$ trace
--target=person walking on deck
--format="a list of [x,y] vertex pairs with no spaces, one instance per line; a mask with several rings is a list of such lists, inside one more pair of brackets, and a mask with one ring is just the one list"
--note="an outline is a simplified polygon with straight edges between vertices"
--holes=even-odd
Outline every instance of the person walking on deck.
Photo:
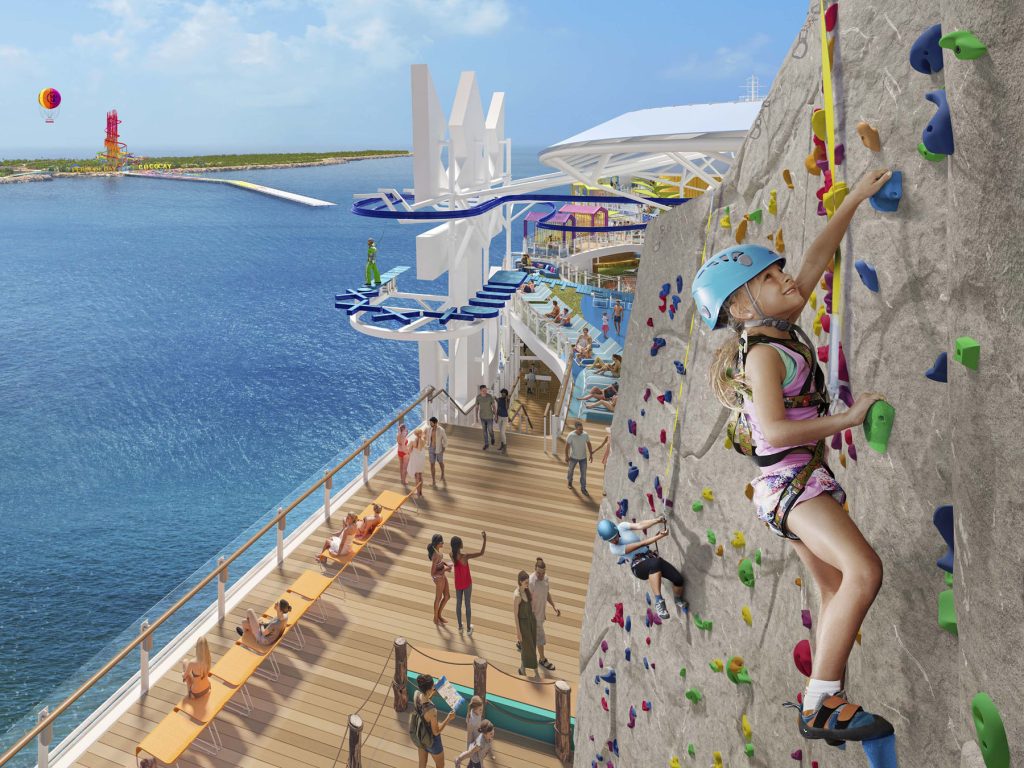
[[537,379],[536,368],[532,363],[526,375],[526,390],[528,395],[534,394]]
[[526,571],[519,571],[517,580],[518,585],[513,594],[513,615],[516,629],[517,645],[521,654],[521,665],[518,670],[519,675],[525,675],[525,669],[532,669],[536,674],[538,665],[536,649],[536,618],[532,608],[532,597],[529,586],[530,577]]
[[367,260],[365,272],[365,284],[371,286],[375,284],[379,286],[381,283],[380,272],[376,262],[377,248],[373,238],[368,239],[367,256]]
[[469,560],[480,557],[485,554],[487,539],[486,532],[481,532],[482,542],[481,550],[474,553],[467,553],[463,551],[463,542],[461,537],[453,536],[450,541],[456,593],[456,612],[459,633],[463,632],[462,610],[463,602],[465,602],[466,624],[468,635],[472,636],[473,632],[471,603],[472,587],[472,578],[469,564]]
[[429,421],[430,427],[428,428],[427,439],[432,485],[436,487],[436,472],[435,465],[439,465],[441,470],[441,481],[446,483],[445,472],[444,455],[447,445],[447,436],[445,430],[440,426],[436,417],[431,417]]
[[560,617],[560,611],[555,605],[550,593],[550,581],[546,576],[546,566],[544,560],[538,556],[535,563],[535,571],[529,577],[529,585],[531,596],[531,604],[536,620],[536,645],[539,664],[549,671],[555,671],[555,666],[546,657],[544,649],[546,642],[544,623],[546,619],[546,608],[549,603],[555,613],[556,617]]
[[568,488],[573,489],[573,478],[575,467],[579,465],[580,482],[581,490],[584,495],[589,496],[586,485],[587,466],[588,458],[592,461],[593,457],[593,449],[590,443],[589,435],[584,431],[582,422],[577,420],[574,431],[565,438],[565,459],[568,465],[567,480]]
[[499,446],[498,450],[507,454],[507,429],[509,421],[510,398],[508,390],[503,388],[500,392],[500,394],[496,401],[496,422]]
[[493,423],[495,415],[496,401],[493,395],[489,394],[488,389],[486,385],[480,385],[479,389],[479,393],[475,401],[476,418],[480,421],[483,432],[484,443],[482,449],[487,450],[489,446],[494,445]]

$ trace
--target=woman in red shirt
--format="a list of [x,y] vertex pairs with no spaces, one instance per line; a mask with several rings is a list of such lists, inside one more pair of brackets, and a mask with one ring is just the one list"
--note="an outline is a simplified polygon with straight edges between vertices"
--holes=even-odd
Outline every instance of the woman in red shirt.
[[481,551],[474,553],[463,553],[463,543],[460,537],[456,536],[452,537],[450,542],[451,546],[452,559],[454,566],[454,577],[456,593],[456,611],[459,631],[463,632],[462,611],[462,604],[465,599],[466,619],[466,626],[471,637],[473,630],[473,626],[471,622],[471,603],[472,581],[469,564],[469,560],[483,555],[486,548],[487,532],[481,532],[482,542]]

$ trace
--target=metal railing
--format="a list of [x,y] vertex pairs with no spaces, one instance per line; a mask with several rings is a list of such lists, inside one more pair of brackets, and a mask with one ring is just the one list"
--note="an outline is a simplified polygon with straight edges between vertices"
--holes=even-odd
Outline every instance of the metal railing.
[[564,328],[556,325],[540,313],[534,311],[522,294],[516,294],[512,307],[517,317],[547,346],[552,350],[559,359],[564,361],[568,364],[572,351],[573,346],[565,336]]
[[363,481],[368,481],[370,447],[382,436],[422,402],[427,401],[428,405],[441,393],[429,387],[406,407],[332,469],[325,471],[323,476],[267,522],[242,545],[231,554],[220,559],[216,567],[152,622],[144,622],[138,636],[126,645],[60,704],[40,716],[36,725],[32,728],[0,756],[0,766],[6,765],[35,739],[39,740],[40,763],[45,763],[49,750],[53,724],[62,714],[100,681],[137,648],[141,649],[140,688],[144,692],[148,689],[149,656],[154,632],[172,617],[215,579],[220,579],[218,586],[218,615],[224,617],[224,588],[228,567],[273,529],[277,528],[277,560],[282,565],[284,558],[284,533],[287,515],[316,491],[323,487],[325,495],[325,514],[330,511],[332,481],[335,474],[360,456],[363,460]]
[[629,274],[612,276],[592,272],[577,265],[565,263],[560,265],[559,274],[561,279],[575,283],[613,291],[619,294],[634,294],[636,285],[636,274]]
[[645,230],[633,230],[624,232],[613,232],[578,235],[563,242],[544,243],[524,242],[524,250],[529,253],[531,257],[562,258],[588,251],[612,246],[625,245],[634,245],[641,249],[644,243]]

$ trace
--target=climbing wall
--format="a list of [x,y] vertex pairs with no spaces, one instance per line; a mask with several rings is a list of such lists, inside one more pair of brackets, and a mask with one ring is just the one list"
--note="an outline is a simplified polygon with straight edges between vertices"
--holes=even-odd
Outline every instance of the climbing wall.
[[[893,723],[901,766],[1001,766],[1000,724],[1018,761],[1024,759],[1021,664],[1024,654],[1024,472],[1019,468],[1024,336],[1024,236],[1020,208],[1024,182],[1024,68],[1024,5],[1017,0],[840,4],[829,20],[834,46],[836,141],[844,146],[835,176],[851,187],[868,168],[889,167],[902,173],[875,202],[861,205],[844,243],[842,343],[852,392],[881,391],[897,411],[886,453],[871,450],[860,427],[834,441],[830,462],[849,495],[850,513],[884,562],[884,583],[849,659],[849,695]],[[780,706],[803,689],[807,647],[817,626],[818,593],[792,548],[758,522],[746,493],[755,465],[724,445],[727,416],[707,386],[708,363],[729,332],[712,333],[695,317],[689,289],[702,258],[738,241],[781,246],[795,275],[802,253],[825,224],[816,192],[827,184],[812,132],[812,110],[823,107],[818,2],[814,3],[731,173],[720,191],[660,217],[648,233],[632,317],[601,515],[614,520],[668,516],[671,536],[660,543],[660,555],[683,568],[691,612],[655,624],[644,586],[596,538],[581,654],[575,766],[868,766],[866,753],[854,743],[843,751],[798,736],[795,711]],[[800,323],[826,349],[835,323],[815,309],[836,304],[835,285],[826,279]],[[988,51],[960,39],[962,58],[936,44],[941,34],[970,29]],[[943,125],[941,103],[947,104],[952,132]],[[979,740],[971,704],[987,734]],[[950,554],[942,530],[956,546]]]

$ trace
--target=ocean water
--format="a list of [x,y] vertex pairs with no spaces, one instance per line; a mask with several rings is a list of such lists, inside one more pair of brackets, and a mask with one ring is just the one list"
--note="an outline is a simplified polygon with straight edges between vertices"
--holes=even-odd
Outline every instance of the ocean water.
[[[418,392],[416,345],[374,339],[352,331],[332,300],[337,291],[362,282],[366,237],[379,238],[381,269],[414,262],[414,236],[425,229],[357,217],[349,212],[353,193],[411,186],[412,159],[400,158],[324,167],[224,173],[239,178],[340,203],[336,208],[309,208],[222,185],[125,178],[85,178],[0,186],[0,600],[0,734],[19,721],[0,745],[10,744],[40,704],[53,705],[135,631],[141,617],[160,615],[154,605],[187,587],[196,568],[208,572],[209,560],[336,458],[354,447]],[[541,172],[532,150],[516,150],[516,177]],[[401,279],[402,288],[444,292],[444,283],[417,283],[413,270]],[[113,683],[98,689],[85,704],[94,706],[113,690]],[[125,674],[138,666],[133,653]]]

